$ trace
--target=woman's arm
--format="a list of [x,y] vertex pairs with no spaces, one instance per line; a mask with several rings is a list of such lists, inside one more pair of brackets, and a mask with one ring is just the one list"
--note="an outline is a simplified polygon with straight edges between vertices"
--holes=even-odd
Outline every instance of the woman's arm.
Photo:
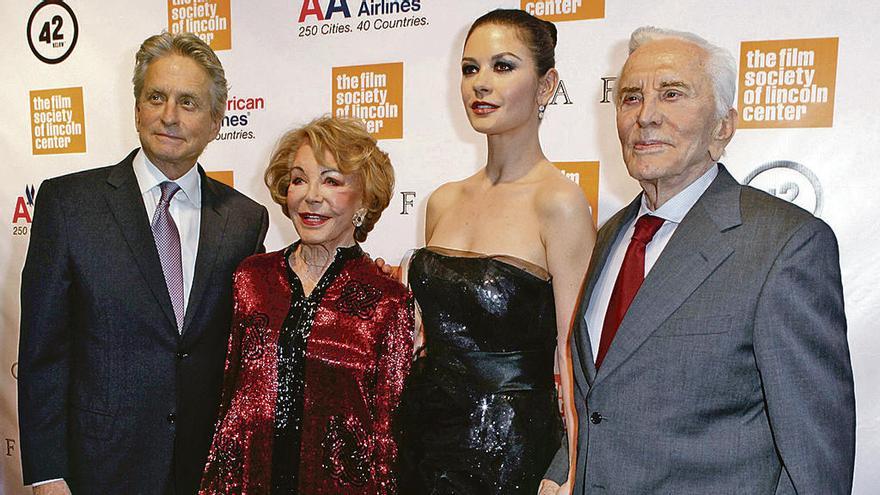
[[387,322],[387,328],[378,329],[383,335],[379,350],[373,409],[373,426],[375,445],[373,469],[373,476],[382,495],[394,493],[395,482],[394,469],[397,457],[397,447],[394,434],[394,423],[405,379],[410,367],[413,344],[413,300],[411,294],[408,293],[392,303],[396,305],[392,313],[382,321]]
[[214,430],[214,434],[203,475],[200,494],[209,495],[223,493],[221,474],[226,467],[224,459],[217,454],[221,449],[219,444],[222,434],[221,426],[231,406],[232,399],[235,392],[241,360],[242,341],[244,336],[243,317],[241,310],[242,293],[247,277],[240,268],[233,274],[233,314],[225,364],[221,393],[221,398]]
[[546,252],[548,270],[552,274],[557,326],[557,341],[556,362],[560,374],[569,458],[569,470],[568,479],[560,493],[568,493],[574,479],[577,450],[577,419],[574,403],[572,366],[570,344],[571,331],[576,323],[577,303],[596,237],[596,233],[589,205],[579,188],[572,183],[572,187],[556,188],[540,197],[538,210],[542,225],[541,230]]
[[244,335],[243,315],[241,310],[242,296],[247,275],[240,269],[233,274],[233,313],[225,363],[220,405],[218,416],[218,423],[224,417],[230,406],[236,384],[241,361],[241,348]]
[[[425,349],[425,340],[424,331],[421,318],[421,312],[417,301],[414,301],[414,318],[412,355],[413,361],[417,358],[426,354]],[[409,250],[403,257],[399,269],[399,282],[410,289],[409,278],[409,274],[410,262],[415,254],[415,250]]]

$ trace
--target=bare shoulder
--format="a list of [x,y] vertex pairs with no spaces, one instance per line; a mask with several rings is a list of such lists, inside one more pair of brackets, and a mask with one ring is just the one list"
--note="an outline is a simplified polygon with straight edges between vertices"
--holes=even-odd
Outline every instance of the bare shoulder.
[[451,182],[447,182],[439,186],[436,190],[431,193],[428,200],[428,210],[436,212],[444,209],[449,205],[453,204],[461,193],[464,188],[463,181],[455,181]]
[[596,232],[589,204],[580,186],[561,174],[552,170],[541,183],[536,195],[536,209],[540,222],[541,236],[546,248],[548,268],[558,283],[553,285],[561,291],[556,295],[563,304],[572,304],[587,268],[591,251],[595,242]]
[[581,188],[576,184],[561,174],[550,171],[541,182],[536,192],[535,199],[536,211],[543,222],[557,222],[586,221],[592,218],[590,206]]
[[457,181],[444,183],[431,193],[428,200],[426,213],[425,234],[425,241],[427,242],[433,237],[433,233],[441,216],[453,209],[459,202],[465,188],[464,183],[467,179],[464,181]]

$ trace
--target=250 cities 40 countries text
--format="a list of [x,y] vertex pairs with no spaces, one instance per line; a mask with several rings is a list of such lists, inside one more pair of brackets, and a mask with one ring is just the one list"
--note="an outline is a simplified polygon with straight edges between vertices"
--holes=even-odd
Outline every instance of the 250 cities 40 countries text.
[[298,37],[311,37],[350,33],[356,30],[363,32],[422,26],[426,26],[428,22],[427,17],[417,15],[422,8],[422,0],[302,0],[298,22],[301,24],[298,29]]
[[[404,28],[423,26],[427,26],[428,22],[427,17],[407,17],[391,19],[380,18],[368,19],[358,21],[354,29],[358,31],[375,31]],[[307,37],[351,33],[353,21],[350,23],[331,23],[316,25],[299,26],[298,31],[298,37]]]
[[327,24],[315,25],[299,26],[298,33],[298,37],[307,37],[319,35],[331,35],[335,34],[348,33],[352,31],[351,26],[343,23],[329,23]]

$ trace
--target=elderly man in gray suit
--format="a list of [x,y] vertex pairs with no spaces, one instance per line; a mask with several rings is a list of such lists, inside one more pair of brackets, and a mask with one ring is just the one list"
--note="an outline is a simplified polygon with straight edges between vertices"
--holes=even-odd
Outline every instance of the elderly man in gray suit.
[[572,339],[576,402],[579,418],[576,479],[570,484],[565,440],[540,493],[609,494],[842,494],[851,492],[855,436],[855,407],[836,239],[828,225],[798,207],[737,182],[718,160],[736,130],[737,111],[733,109],[736,69],[731,54],[692,34],[642,27],[632,34],[629,56],[618,80],[616,95],[618,132],[628,173],[639,182],[644,192],[609,220],[598,233]]

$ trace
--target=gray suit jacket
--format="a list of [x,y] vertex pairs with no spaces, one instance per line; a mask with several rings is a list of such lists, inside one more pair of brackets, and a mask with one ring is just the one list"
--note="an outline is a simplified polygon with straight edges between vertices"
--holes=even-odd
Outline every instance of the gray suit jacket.
[[[738,182],[722,167],[718,176],[682,221],[634,299],[598,372],[593,364],[591,344],[583,317],[592,291],[617,236],[639,210],[640,197],[609,220],[599,231],[572,338],[576,406],[579,418],[577,466],[574,494],[842,494],[851,492],[855,437],[855,407],[836,239],[829,226],[802,209]],[[567,469],[566,441],[548,472],[549,479],[564,481]]]
[[30,243],[22,277],[22,308],[19,359],[19,415],[24,483],[64,477],[75,494],[194,494],[198,489],[216,419],[232,310],[232,272],[243,258],[261,250],[269,219],[266,209],[234,190],[207,177],[201,169],[202,203],[199,241],[193,284],[182,334],[178,334],[176,322],[144,204],[132,166],[136,150],[119,164],[44,181],[37,196]]

